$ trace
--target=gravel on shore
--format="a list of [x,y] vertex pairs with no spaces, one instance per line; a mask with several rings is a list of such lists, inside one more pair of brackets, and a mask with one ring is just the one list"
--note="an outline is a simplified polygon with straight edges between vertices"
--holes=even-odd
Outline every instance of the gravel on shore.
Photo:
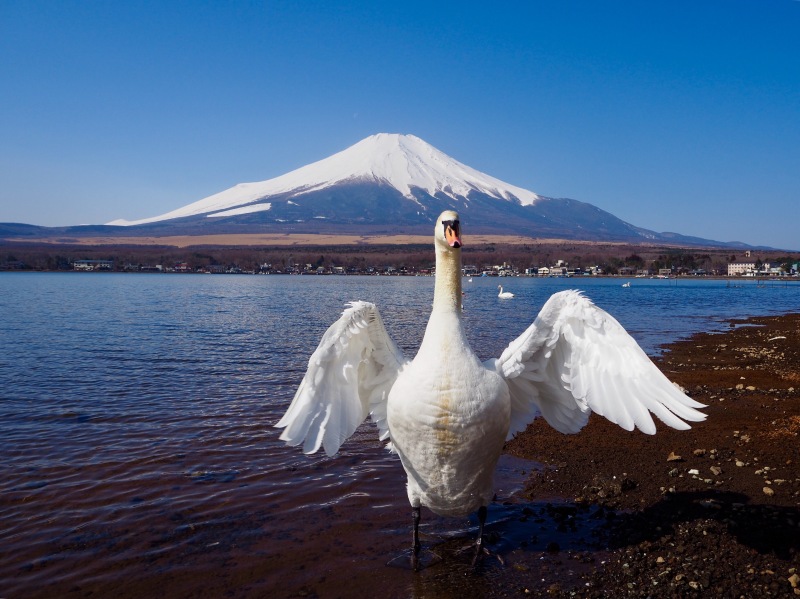
[[[543,497],[561,498],[579,509],[590,509],[605,520],[602,545],[609,557],[578,574],[542,589],[526,583],[525,576],[514,576],[516,589],[521,595],[545,593],[554,597],[800,597],[800,313],[731,322],[730,330],[723,334],[699,334],[669,346],[656,362],[670,379],[684,388],[691,397],[707,405],[708,419],[686,431],[675,431],[659,423],[656,436],[627,432],[595,415],[579,434],[566,436],[555,431],[540,419],[506,446],[507,453],[544,464],[543,470],[532,473],[524,493],[532,500]],[[562,560],[581,560],[574,552],[562,551]]]

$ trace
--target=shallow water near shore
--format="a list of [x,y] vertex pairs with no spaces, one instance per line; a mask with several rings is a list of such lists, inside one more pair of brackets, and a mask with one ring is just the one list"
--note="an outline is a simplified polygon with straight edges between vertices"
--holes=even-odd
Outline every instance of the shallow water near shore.
[[[350,299],[375,301],[391,334],[406,354],[412,357],[423,335],[433,295],[432,277],[322,277],[0,273],[0,432],[0,597],[104,596],[359,596],[363,595],[447,597],[468,586],[495,592],[521,572],[541,586],[602,556],[603,543],[595,534],[598,514],[549,500],[526,503],[516,494],[535,465],[504,457],[498,469],[497,500],[489,509],[489,545],[507,564],[489,556],[475,573],[468,569],[469,557],[457,552],[477,531],[475,519],[446,519],[423,510],[424,544],[443,560],[418,574],[385,565],[409,547],[411,519],[400,462],[383,449],[371,424],[365,423],[334,459],[284,446],[273,427],[288,405],[320,337]],[[725,281],[632,279],[631,288],[622,288],[623,279],[476,279],[464,282],[464,315],[469,339],[481,359],[495,357],[532,322],[541,305],[556,290],[577,288],[618,319],[652,356],[667,343],[699,331],[725,330],[729,319],[800,311],[800,286],[797,282],[727,285]],[[499,281],[517,297],[504,301],[496,298]]]

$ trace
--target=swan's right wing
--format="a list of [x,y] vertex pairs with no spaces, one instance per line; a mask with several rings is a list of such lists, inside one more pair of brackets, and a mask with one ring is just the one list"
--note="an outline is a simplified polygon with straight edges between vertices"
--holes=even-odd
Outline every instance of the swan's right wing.
[[390,337],[374,304],[359,301],[350,303],[341,316],[326,332],[310,359],[307,371],[288,410],[276,426],[285,429],[279,437],[293,447],[302,443],[304,453],[315,453],[322,445],[329,456],[333,456],[342,444],[370,414],[378,426],[381,440],[388,438],[388,426],[386,420],[386,400],[399,371],[406,360],[399,348]]

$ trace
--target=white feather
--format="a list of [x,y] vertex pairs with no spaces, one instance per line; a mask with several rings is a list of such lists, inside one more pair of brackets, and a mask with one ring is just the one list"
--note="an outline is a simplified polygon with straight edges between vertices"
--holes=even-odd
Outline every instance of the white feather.
[[692,400],[670,383],[641,349],[635,341],[614,318],[577,291],[570,290],[554,294],[545,304],[532,325],[508,346],[499,359],[486,366],[494,368],[510,381],[528,372],[535,372],[537,377],[525,377],[530,380],[543,378],[541,372],[549,375],[538,381],[539,393],[533,394],[518,385],[510,385],[512,400],[511,425],[508,437],[528,426],[532,403],[552,426],[561,432],[576,432],[587,423],[589,409],[628,430],[636,428],[648,434],[657,432],[649,412],[673,428],[688,428],[683,420],[698,421],[705,419],[705,415],[695,409],[705,406]]
[[396,450],[408,475],[408,497],[413,506],[425,505],[440,515],[463,515],[491,501],[493,471],[505,440],[526,428],[539,415],[562,433],[576,433],[587,423],[592,410],[629,431],[635,427],[650,435],[657,431],[651,414],[675,429],[689,428],[685,421],[702,421],[706,416],[696,409],[704,406],[690,399],[665,377],[618,322],[576,290],[553,294],[530,326],[497,357],[481,364],[468,344],[462,323],[460,241],[444,233],[447,223],[458,220],[458,214],[447,211],[438,219],[435,237],[437,264],[433,308],[421,347],[413,361],[407,361],[386,331],[377,308],[369,302],[353,302],[326,332],[310,359],[308,369],[288,410],[276,426],[284,428],[281,439],[312,454],[322,446],[331,457],[369,414],[379,428],[379,437]]
[[388,436],[385,405],[388,393],[405,359],[401,351],[388,336],[376,305],[366,302],[352,302],[339,319],[329,327],[309,361],[308,369],[286,413],[276,426],[285,429],[280,437],[290,445],[303,444],[304,453],[315,453],[322,445],[329,456],[335,455],[341,445],[371,413],[383,440]]

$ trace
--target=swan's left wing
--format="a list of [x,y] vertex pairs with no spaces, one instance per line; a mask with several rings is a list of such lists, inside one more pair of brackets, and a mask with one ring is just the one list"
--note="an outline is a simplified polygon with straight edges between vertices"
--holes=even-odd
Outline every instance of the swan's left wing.
[[540,413],[551,426],[564,433],[577,433],[588,421],[590,411],[594,411],[627,430],[636,427],[649,435],[656,432],[651,412],[670,427],[683,430],[690,427],[685,421],[702,421],[706,415],[694,409],[706,406],[689,398],[666,378],[633,339],[615,319],[577,291],[564,291],[555,294],[547,301],[532,325],[506,348],[499,359],[486,361],[485,365],[501,374],[507,382],[511,398],[511,425],[508,438],[521,431]]
[[342,444],[370,414],[378,426],[381,440],[388,438],[388,426],[386,420],[386,399],[401,367],[406,361],[401,351],[388,334],[376,306],[372,302],[351,302],[339,319],[327,330],[310,359],[307,371],[288,410],[276,426],[285,429],[279,438],[293,446],[303,443],[304,453],[315,453],[322,445],[329,456],[333,456]]

